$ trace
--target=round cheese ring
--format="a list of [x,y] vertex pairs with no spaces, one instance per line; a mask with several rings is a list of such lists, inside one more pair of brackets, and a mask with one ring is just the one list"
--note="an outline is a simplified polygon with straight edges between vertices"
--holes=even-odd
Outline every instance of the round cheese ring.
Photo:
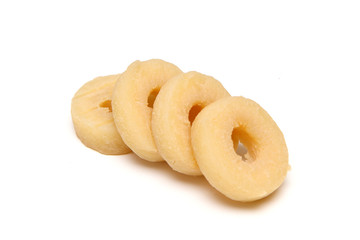
[[158,152],[154,142],[151,130],[151,119],[153,103],[159,90],[167,80],[183,72],[179,68],[172,64],[159,59],[153,59],[144,62],[136,61],[132,63],[119,79],[114,89],[112,100],[112,104],[114,120],[117,127],[122,138],[129,148],[140,157],[146,160],[153,162],[164,161]]
[[125,154],[131,151],[125,144],[120,136],[114,123],[111,106],[111,100],[113,89],[117,80],[120,75],[113,75],[95,78],[95,79],[84,84],[75,94],[72,100],[71,111],[72,119],[75,131],[77,135],[84,145],[101,153],[111,155],[116,155]]
[[207,105],[219,99],[230,95],[225,89],[220,82],[213,78],[197,72],[188,72],[176,76],[169,80],[161,89],[155,101],[152,116],[152,132],[158,150],[160,154],[175,171],[189,175],[202,175],[193,155],[191,144],[190,131],[191,125],[197,114]]
[[[257,200],[265,197],[273,192],[281,185],[285,178],[289,167],[288,162],[288,152],[284,137],[281,131],[267,112],[253,101],[242,97],[228,97],[219,100],[205,107],[199,114],[193,123],[191,131],[194,154],[201,171],[212,186],[231,199],[244,202]],[[243,157],[237,154],[234,149],[233,140],[238,138],[246,148],[247,152]]]

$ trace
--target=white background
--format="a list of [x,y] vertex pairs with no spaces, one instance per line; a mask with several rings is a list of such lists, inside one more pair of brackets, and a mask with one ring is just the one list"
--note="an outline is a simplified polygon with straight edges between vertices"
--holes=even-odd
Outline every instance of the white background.
[[[360,1],[287,1],[122,1],[1,1],[0,5],[0,100],[1,105],[0,134],[0,239],[191,239],[195,238],[242,239],[312,239],[316,238],[359,239],[360,167],[359,145],[360,127],[359,93],[360,71]],[[211,187],[204,178],[190,177],[173,172],[165,163],[149,163],[131,154],[123,156],[104,156],[83,146],[74,133],[71,120],[70,105],[72,96],[81,85],[97,76],[123,72],[132,61],[158,58],[174,63],[185,72],[195,70],[219,79],[232,95],[240,95],[253,99],[269,112],[284,133],[289,150],[291,170],[281,188],[266,199],[250,204],[238,203],[227,199]]]

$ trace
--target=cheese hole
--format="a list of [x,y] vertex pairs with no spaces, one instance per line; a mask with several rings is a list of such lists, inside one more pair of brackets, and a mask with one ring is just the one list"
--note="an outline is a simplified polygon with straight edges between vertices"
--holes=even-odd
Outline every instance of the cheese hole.
[[153,105],[156,98],[160,90],[161,89],[156,88],[155,90],[154,88],[148,97],[148,107],[153,108]]
[[236,154],[240,156],[243,161],[248,161],[249,159],[247,158],[248,154],[248,150],[245,146],[241,141],[246,141],[247,139],[247,135],[240,129],[242,128],[234,128],[234,129],[231,136],[234,146],[234,150]]
[[200,112],[203,108],[202,106],[197,104],[198,105],[195,105],[190,109],[188,118],[190,122],[191,126],[196,117]]
[[99,104],[101,105],[98,105],[102,108],[107,108],[109,112],[112,112],[112,109],[111,100],[107,100],[105,101]]

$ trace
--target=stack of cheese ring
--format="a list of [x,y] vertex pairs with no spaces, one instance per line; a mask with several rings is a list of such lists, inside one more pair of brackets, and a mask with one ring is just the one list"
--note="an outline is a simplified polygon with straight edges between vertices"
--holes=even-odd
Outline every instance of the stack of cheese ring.
[[[134,61],[123,74],[96,78],[80,88],[73,98],[71,109],[74,128],[79,138],[86,146],[104,154],[124,154],[132,151],[143,159],[153,162],[166,161],[173,170],[189,175],[204,175],[212,186],[231,199],[244,202],[257,200],[265,197],[277,189],[283,182],[289,169],[287,147],[282,132],[267,112],[254,101],[241,97],[232,97],[218,80],[195,71],[183,73],[177,66],[159,59],[153,59],[146,61]],[[235,151],[241,142],[248,152],[241,155]]]

